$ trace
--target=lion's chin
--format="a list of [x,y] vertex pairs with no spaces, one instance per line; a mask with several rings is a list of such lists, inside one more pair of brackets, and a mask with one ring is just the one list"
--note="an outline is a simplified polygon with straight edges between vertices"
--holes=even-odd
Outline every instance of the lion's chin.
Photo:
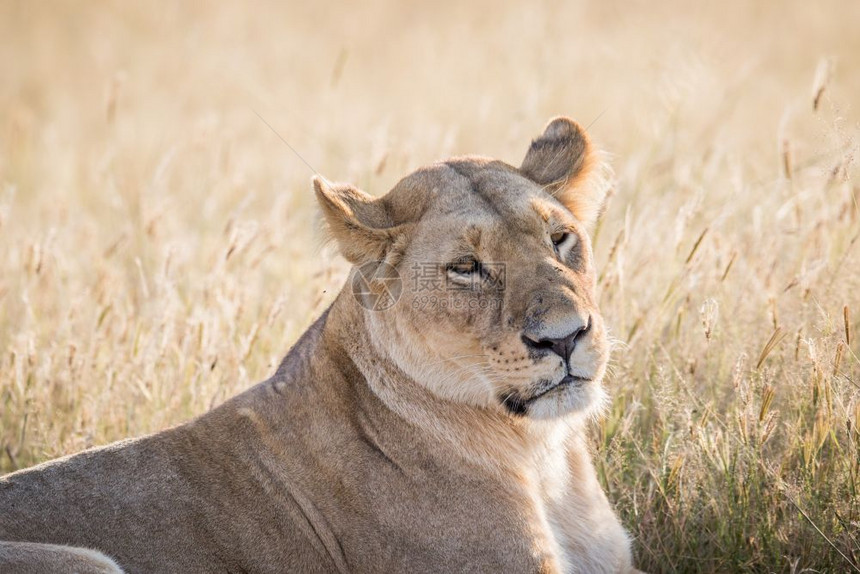
[[561,417],[572,413],[591,414],[599,411],[604,403],[606,395],[599,379],[589,379],[567,376],[556,385],[528,401],[524,414],[531,418],[546,420]]

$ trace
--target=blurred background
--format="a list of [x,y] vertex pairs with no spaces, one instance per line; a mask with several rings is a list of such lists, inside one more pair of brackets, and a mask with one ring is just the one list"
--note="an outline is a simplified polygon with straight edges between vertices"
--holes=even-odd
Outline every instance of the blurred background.
[[[580,121],[612,159],[617,178],[608,210],[595,232],[602,308],[617,342],[608,383],[614,402],[592,435],[601,482],[633,535],[638,567],[654,571],[860,571],[860,433],[860,369],[857,145],[860,92],[860,3],[851,1],[473,2],[95,2],[0,0],[0,473],[97,444],[158,430],[194,417],[270,374],[291,344],[335,296],[349,269],[321,242],[310,180],[314,170],[380,195],[415,167],[452,155],[475,153],[517,164],[548,118],[562,113]],[[297,150],[313,170],[293,154],[272,129]]]

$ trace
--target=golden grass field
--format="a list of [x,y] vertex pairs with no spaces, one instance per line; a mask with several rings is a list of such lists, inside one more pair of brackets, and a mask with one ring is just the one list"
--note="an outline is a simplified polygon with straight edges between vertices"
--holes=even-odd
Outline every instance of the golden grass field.
[[256,115],[260,114],[326,178],[351,181],[378,195],[415,167],[451,155],[476,152],[517,164],[548,118],[562,113],[580,120],[611,155],[617,178],[610,204],[595,233],[602,309],[618,343],[608,381],[613,405],[593,433],[597,472],[634,540],[638,567],[655,572],[860,572],[860,188],[857,163],[860,92],[860,2],[665,2],[402,3],[381,1],[338,5],[299,3],[68,2],[0,1],[0,472],[183,422],[270,375],[291,344],[333,298],[349,270],[321,241],[309,170]]

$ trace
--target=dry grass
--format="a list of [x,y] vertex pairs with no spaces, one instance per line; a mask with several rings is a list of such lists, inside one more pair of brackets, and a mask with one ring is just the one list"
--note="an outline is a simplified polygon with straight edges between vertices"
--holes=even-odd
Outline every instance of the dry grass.
[[651,571],[850,571],[860,566],[860,239],[856,104],[860,99],[860,4],[853,2],[623,3],[435,6],[377,2],[337,7],[137,2],[51,3],[3,0],[0,11],[0,471],[8,471],[89,446],[161,429],[192,417],[267,376],[295,338],[332,298],[348,270],[332,253],[318,250],[309,172],[255,116],[258,111],[329,178],[354,181],[378,194],[411,168],[456,153],[477,152],[517,162],[547,117],[562,112],[582,120],[614,156],[619,185],[596,236],[603,310],[620,344],[614,354],[612,409],[594,434],[600,476],[635,539],[638,563]]

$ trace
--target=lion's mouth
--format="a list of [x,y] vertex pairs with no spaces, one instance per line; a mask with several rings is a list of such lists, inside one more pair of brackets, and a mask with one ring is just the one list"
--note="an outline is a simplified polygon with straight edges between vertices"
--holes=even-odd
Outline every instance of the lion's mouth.
[[587,382],[592,381],[589,378],[568,374],[556,383],[545,386],[540,386],[536,392],[526,396],[517,391],[510,391],[501,398],[503,405],[513,414],[521,415],[525,414],[530,404],[550,393],[573,386],[580,386]]
[[551,392],[570,386],[578,386],[591,380],[585,377],[577,376],[570,374],[565,375],[559,382],[547,388],[541,390],[527,399],[527,402],[532,402]]

